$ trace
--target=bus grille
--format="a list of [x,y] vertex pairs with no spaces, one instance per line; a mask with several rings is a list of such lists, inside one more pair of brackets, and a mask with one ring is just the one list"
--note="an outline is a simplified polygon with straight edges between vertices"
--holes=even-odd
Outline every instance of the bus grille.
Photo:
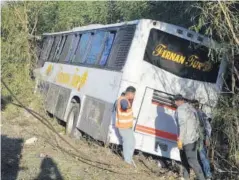
[[121,69],[124,65],[131,45],[135,30],[135,25],[129,25],[127,26],[122,28],[121,27],[117,33],[115,41],[111,51],[110,58],[108,66],[114,68]]

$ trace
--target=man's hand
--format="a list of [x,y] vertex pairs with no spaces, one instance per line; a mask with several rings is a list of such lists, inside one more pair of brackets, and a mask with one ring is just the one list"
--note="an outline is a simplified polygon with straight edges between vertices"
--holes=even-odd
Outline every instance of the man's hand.
[[182,142],[179,138],[177,141],[177,143],[178,149],[182,150],[183,147]]

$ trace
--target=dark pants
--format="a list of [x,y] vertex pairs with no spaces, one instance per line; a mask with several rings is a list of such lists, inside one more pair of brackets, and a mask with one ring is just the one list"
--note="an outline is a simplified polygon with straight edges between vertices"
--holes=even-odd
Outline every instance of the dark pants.
[[195,141],[195,143],[184,145],[182,150],[180,150],[180,155],[183,168],[183,175],[184,179],[189,180],[190,171],[190,167],[192,168],[195,173],[198,180],[205,180],[205,178],[197,157],[197,144]]

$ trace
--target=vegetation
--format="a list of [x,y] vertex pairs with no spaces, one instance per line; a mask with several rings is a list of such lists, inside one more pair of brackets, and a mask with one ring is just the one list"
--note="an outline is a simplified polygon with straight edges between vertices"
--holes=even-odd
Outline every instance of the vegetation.
[[[239,143],[238,145],[239,133],[239,82],[239,41],[238,37],[239,31],[239,12],[238,14],[239,5],[235,1],[225,2],[161,2],[139,1],[131,2],[115,1],[93,2],[79,1],[81,2],[47,1],[42,1],[34,2],[25,1],[21,2],[5,2],[2,6],[1,48],[2,56],[2,78],[19,99],[21,99],[23,103],[28,104],[35,98],[31,95],[34,88],[34,82],[32,79],[32,71],[34,68],[37,60],[38,38],[43,32],[51,32],[64,30],[68,30],[74,27],[97,23],[105,24],[142,18],[150,18],[179,25],[188,28],[192,29],[215,39],[222,44],[222,48],[217,51],[226,53],[229,66],[228,70],[227,87],[229,95],[223,97],[215,111],[215,118],[213,119],[214,135],[213,144],[217,149],[219,145],[223,144],[227,146],[227,154],[226,158],[234,162],[238,161]],[[2,97],[6,97],[10,96],[4,87],[2,89]]]
[[228,93],[226,96],[221,97],[220,102],[214,112],[213,126],[214,130],[213,139],[213,147],[215,151],[220,152],[227,152],[225,155],[227,160],[229,159],[239,164],[239,145],[238,141],[239,137],[239,88],[239,61],[238,57],[239,51],[239,41],[238,37],[239,31],[239,5],[234,2],[223,2],[225,3],[220,2],[209,2],[195,5],[194,7],[199,8],[200,10],[198,21],[198,24],[193,26],[194,29],[198,31],[203,30],[204,34],[215,39],[222,44],[222,48],[218,50],[219,52],[219,60],[221,60],[220,52],[223,52],[226,57],[228,64],[228,72],[229,76],[225,80],[226,88],[225,88]]

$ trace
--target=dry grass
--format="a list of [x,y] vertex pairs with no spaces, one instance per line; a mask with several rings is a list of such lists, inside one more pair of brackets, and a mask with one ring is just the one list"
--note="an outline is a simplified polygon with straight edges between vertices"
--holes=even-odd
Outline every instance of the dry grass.
[[[23,141],[34,136],[38,138],[37,142],[35,144],[28,146],[24,145],[21,150],[19,162],[18,175],[18,179],[24,179],[28,180],[36,178],[42,172],[41,165],[45,158],[38,157],[41,155],[47,155],[50,159],[54,161],[54,165],[59,171],[61,175],[64,179],[77,180],[85,179],[83,180],[119,179],[119,180],[134,179],[138,180],[145,179],[155,180],[162,179],[173,179],[177,178],[177,174],[174,173],[165,169],[158,169],[154,160],[143,159],[143,161],[147,163],[142,163],[142,156],[135,156],[135,161],[137,165],[137,169],[127,166],[118,155],[114,154],[110,149],[99,145],[96,143],[92,142],[88,139],[76,140],[70,138],[63,134],[63,127],[59,125],[52,119],[51,123],[66,141],[72,144],[78,151],[77,152],[60,139],[57,135],[30,116],[26,117],[25,113],[21,112],[17,118],[6,120],[4,112],[2,118],[3,128],[2,135],[6,136],[11,139],[22,139]],[[87,161],[89,164],[82,162],[80,157],[89,156],[91,160],[101,162],[103,164]],[[6,156],[4,161],[8,161],[8,156]],[[7,147],[3,150],[7,151]]]

